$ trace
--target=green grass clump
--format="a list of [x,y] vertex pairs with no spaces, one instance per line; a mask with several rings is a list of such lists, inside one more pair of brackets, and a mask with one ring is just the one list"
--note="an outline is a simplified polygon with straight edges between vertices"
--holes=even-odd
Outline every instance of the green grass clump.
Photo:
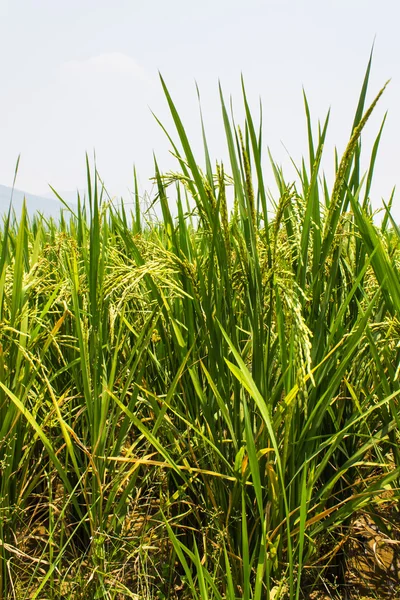
[[77,213],[64,213],[58,223],[40,216],[30,219],[24,209],[18,224],[11,214],[3,221],[0,242],[0,598],[98,598],[299,599],[324,586],[333,594],[346,580],[346,550],[355,517],[364,515],[379,528],[383,540],[393,541],[400,471],[399,436],[400,282],[398,270],[400,232],[390,213],[391,198],[380,227],[374,223],[370,201],[371,181],[382,129],[378,133],[366,177],[362,177],[360,135],[381,94],[366,108],[369,63],[347,148],[337,165],[332,193],[320,167],[329,115],[314,136],[307,99],[308,157],[297,169],[297,183],[288,182],[279,166],[272,161],[279,197],[272,199],[264,179],[262,129],[254,124],[243,85],[245,124],[236,129],[220,96],[230,164],[213,169],[204,131],[204,171],[199,167],[174,104],[163,80],[162,84],[177,132],[177,143],[169,136],[180,172],[163,175],[156,162],[155,175],[161,218],[150,220],[141,212],[137,184],[133,214],[112,205],[96,172],[87,167],[88,187],[86,199],[78,198]]

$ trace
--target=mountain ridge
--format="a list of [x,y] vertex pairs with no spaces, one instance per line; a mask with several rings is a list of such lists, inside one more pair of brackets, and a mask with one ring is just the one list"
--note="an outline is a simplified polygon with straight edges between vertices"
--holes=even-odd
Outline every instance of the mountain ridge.
[[[23,203],[25,201],[28,214],[32,216],[36,213],[40,213],[47,217],[59,218],[61,209],[67,210],[63,204],[55,197],[47,197],[34,194],[0,184],[0,216],[8,214],[11,198],[12,200],[12,207],[17,217],[21,214]],[[73,210],[75,206],[71,204]]]

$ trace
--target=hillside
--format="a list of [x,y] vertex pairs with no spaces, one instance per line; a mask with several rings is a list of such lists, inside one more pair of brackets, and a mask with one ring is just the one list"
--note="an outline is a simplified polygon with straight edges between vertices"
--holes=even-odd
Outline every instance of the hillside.
[[8,212],[11,196],[12,198],[12,204],[17,216],[20,215],[24,199],[25,197],[28,214],[32,215],[36,212],[42,213],[46,217],[59,217],[60,211],[63,207],[62,203],[55,198],[48,198],[39,196],[15,189],[13,190],[9,186],[0,185],[0,215],[6,214]]

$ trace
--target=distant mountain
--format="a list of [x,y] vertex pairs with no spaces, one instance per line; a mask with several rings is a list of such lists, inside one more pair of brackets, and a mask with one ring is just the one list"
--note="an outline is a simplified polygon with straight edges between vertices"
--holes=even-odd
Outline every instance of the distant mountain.
[[[25,198],[27,210],[29,215],[32,216],[37,212],[41,213],[46,217],[59,218],[61,209],[65,209],[64,205],[54,196],[50,197],[45,197],[32,194],[22,191],[14,189],[14,191],[9,187],[0,184],[0,216],[7,214],[9,207],[11,198],[12,196],[12,205],[17,217],[21,214],[24,198]],[[74,211],[75,206],[67,201],[67,202]]]

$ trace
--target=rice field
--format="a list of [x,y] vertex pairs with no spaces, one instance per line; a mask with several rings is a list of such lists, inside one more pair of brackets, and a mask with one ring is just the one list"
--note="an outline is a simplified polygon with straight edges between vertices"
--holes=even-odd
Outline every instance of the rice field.
[[[367,105],[369,62],[356,110],[350,138],[342,157],[336,156],[333,187],[328,185],[321,164],[329,119],[314,124],[305,98],[308,137],[294,183],[266,153],[259,119],[253,117],[243,85],[245,124],[237,128],[221,92],[221,107],[230,164],[214,162],[203,131],[204,155],[195,157],[176,106],[163,80],[161,84],[176,128],[167,132],[178,170],[164,174],[155,163],[157,217],[145,211],[136,184],[133,210],[109,199],[94,165],[87,163],[87,193],[75,211],[65,209],[57,222],[39,215],[3,218],[0,241],[0,599],[67,599],[258,600],[381,597],[398,593],[399,495],[400,231],[390,212],[394,194],[385,203],[379,225],[371,207],[370,190],[382,129],[378,130],[366,174],[361,171],[361,135],[383,90]],[[274,198],[264,172],[271,159],[278,192]]]

